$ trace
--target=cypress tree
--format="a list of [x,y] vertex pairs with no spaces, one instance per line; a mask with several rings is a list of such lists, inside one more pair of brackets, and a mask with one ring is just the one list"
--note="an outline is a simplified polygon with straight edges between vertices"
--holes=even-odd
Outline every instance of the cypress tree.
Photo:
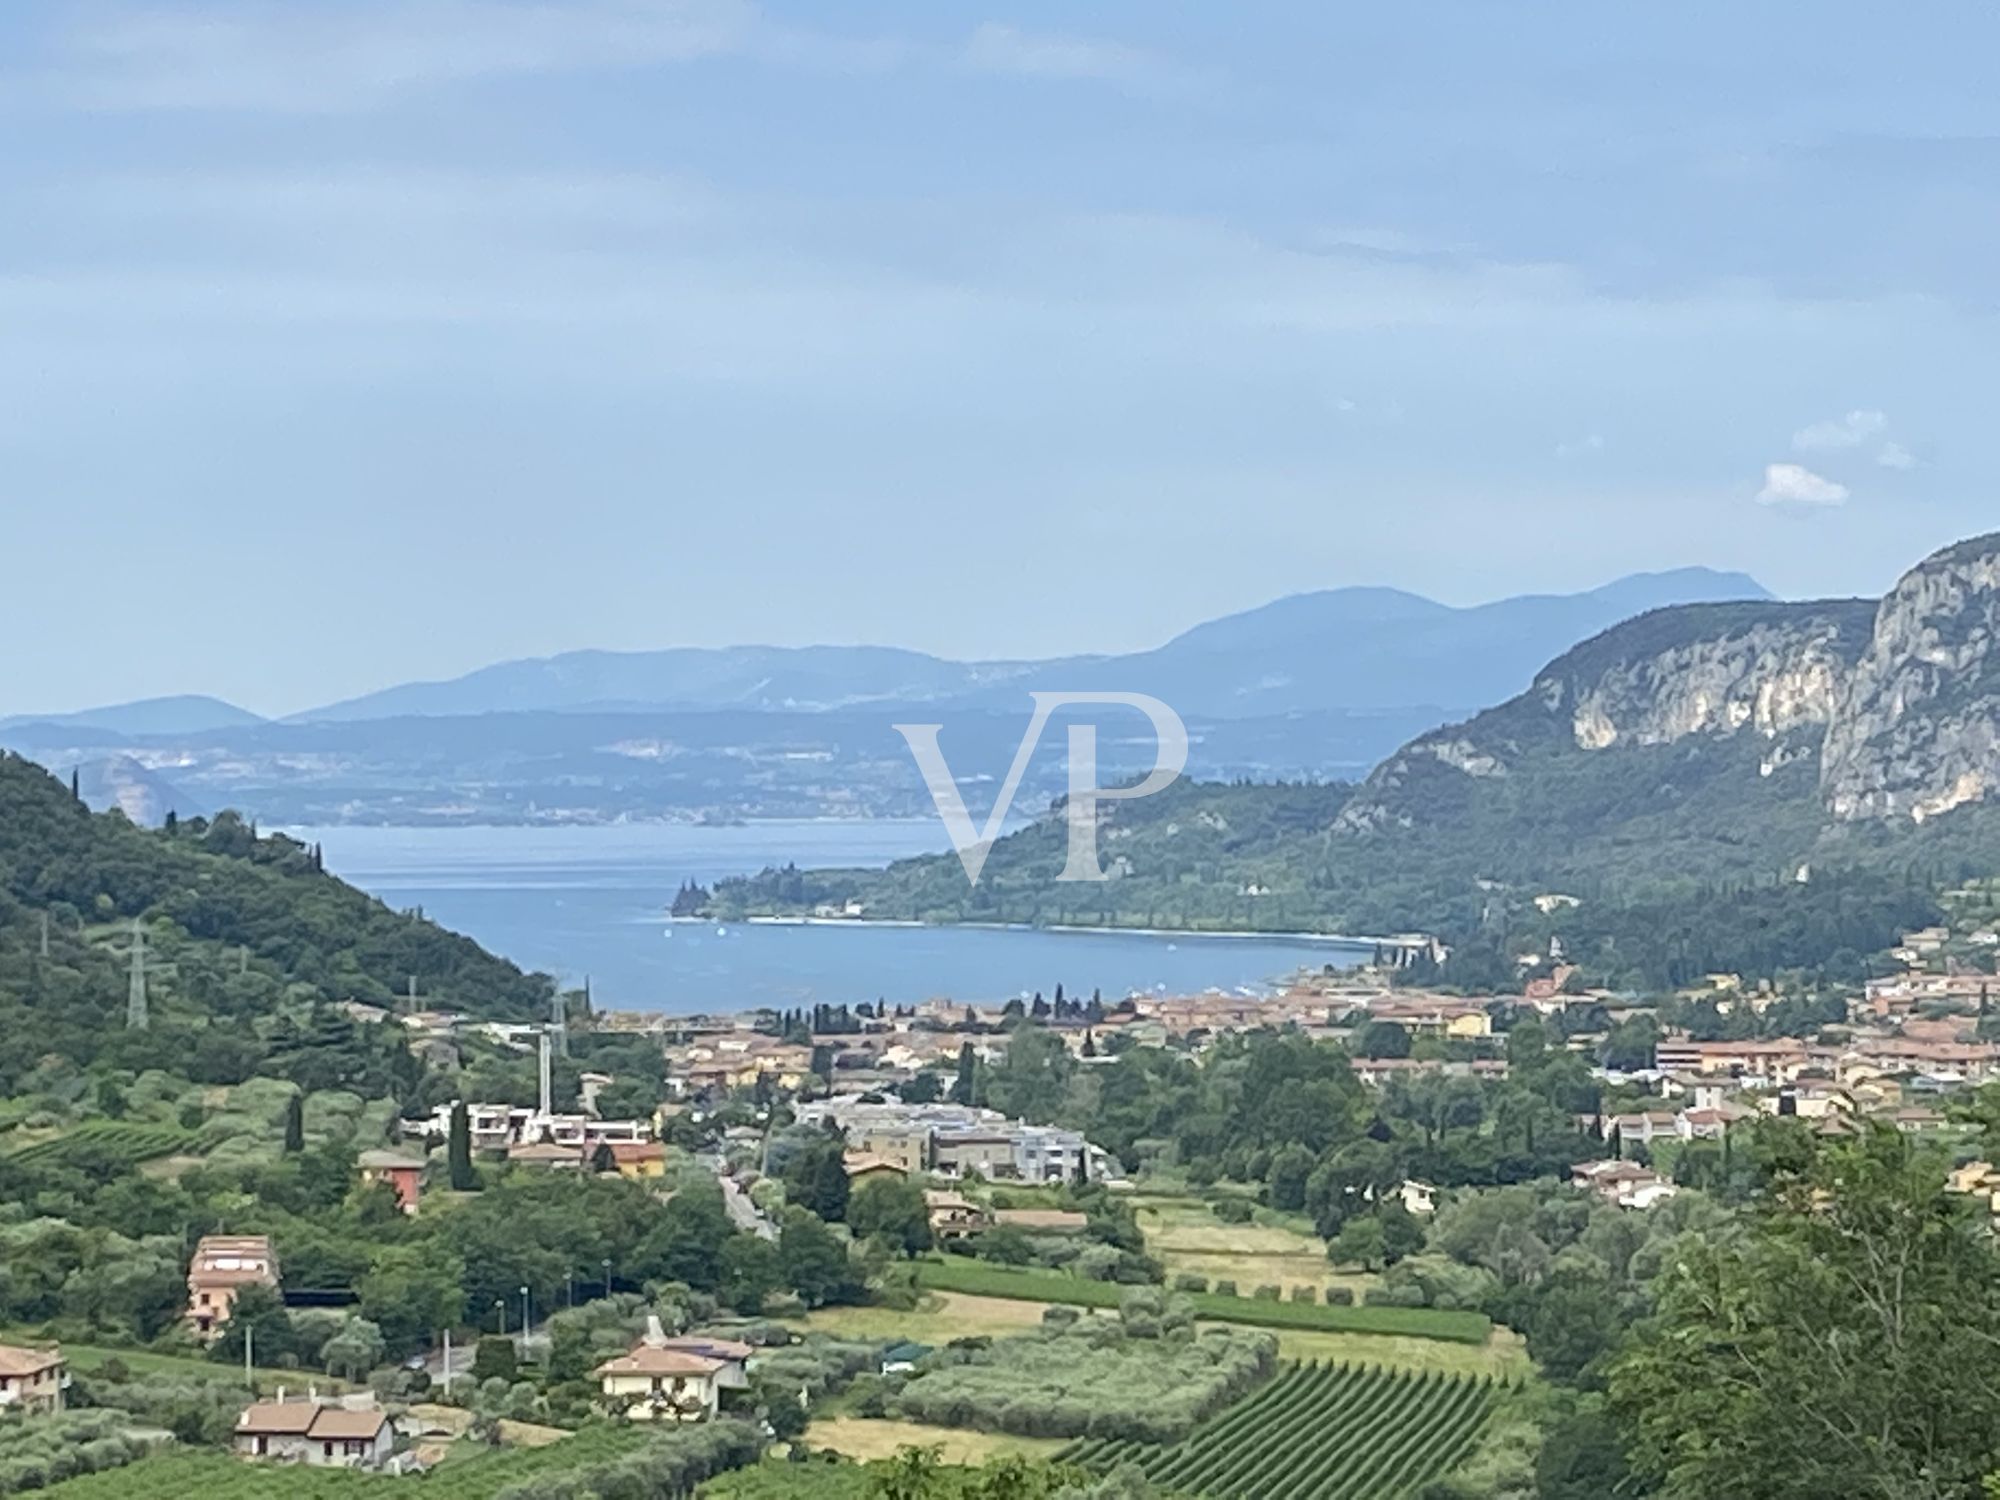
[[298,1154],[304,1150],[305,1140],[303,1117],[303,1092],[295,1092],[288,1099],[285,1116],[283,1151],[288,1154]]
[[448,1142],[448,1170],[450,1187],[456,1191],[475,1191],[479,1185],[471,1154],[469,1114],[463,1100],[454,1104],[451,1115]]

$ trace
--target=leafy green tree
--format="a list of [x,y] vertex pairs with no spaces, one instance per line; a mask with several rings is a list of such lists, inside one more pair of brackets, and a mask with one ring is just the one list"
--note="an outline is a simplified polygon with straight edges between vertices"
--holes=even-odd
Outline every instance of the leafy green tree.
[[496,1379],[512,1383],[517,1377],[519,1365],[517,1348],[511,1338],[490,1335],[479,1338],[470,1375],[478,1383]]
[[845,1164],[845,1148],[839,1136],[816,1130],[787,1160],[780,1175],[786,1189],[788,1201],[806,1209],[827,1222],[841,1221],[846,1217],[851,1187]]
[[847,1221],[857,1236],[873,1239],[902,1254],[914,1256],[932,1249],[933,1239],[924,1192],[916,1181],[900,1177],[867,1181],[853,1193],[847,1208]]
[[1357,1055],[1366,1058],[1407,1058],[1411,1051],[1411,1039],[1407,1029],[1392,1021],[1382,1020],[1370,1020],[1360,1027],[1355,1036],[1353,1045]]
[[362,1317],[350,1316],[320,1350],[320,1361],[329,1374],[351,1380],[360,1380],[384,1361],[386,1346],[382,1331],[376,1324]]
[[241,1365],[247,1339],[254,1360],[258,1365],[275,1366],[302,1353],[300,1337],[279,1291],[257,1282],[238,1289],[228,1319],[223,1323],[220,1336],[210,1347],[211,1357],[225,1363]]
[[360,1313],[378,1327],[389,1353],[400,1358],[427,1348],[440,1333],[460,1326],[465,1318],[464,1265],[456,1255],[435,1244],[385,1246],[377,1252],[357,1287]]
[[733,1309],[751,1316],[761,1312],[766,1299],[784,1283],[778,1250],[771,1242],[752,1234],[736,1233],[723,1245],[720,1256],[720,1293]]
[[810,1308],[853,1299],[861,1290],[851,1270],[846,1245],[816,1216],[802,1207],[790,1206],[784,1212],[778,1246],[778,1266],[783,1280]]
[[2000,1385],[1983,1376],[2000,1341],[2000,1263],[1971,1203],[1942,1191],[1944,1160],[1908,1137],[1879,1126],[1854,1142],[1830,1147],[1749,1214],[1748,1231],[1737,1239],[1691,1238],[1678,1247],[1659,1284],[1657,1311],[1610,1370],[1612,1406],[1626,1424],[1634,1469],[1670,1500],[1801,1500],[1834,1495],[1892,1500],[1937,1500],[1972,1495],[2000,1452]]

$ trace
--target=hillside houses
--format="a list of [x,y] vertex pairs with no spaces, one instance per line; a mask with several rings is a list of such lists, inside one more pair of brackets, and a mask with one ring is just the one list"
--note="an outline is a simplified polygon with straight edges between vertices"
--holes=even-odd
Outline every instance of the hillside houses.
[[187,1272],[188,1303],[184,1317],[196,1339],[212,1343],[227,1322],[239,1294],[245,1286],[260,1285],[276,1289],[279,1284],[278,1261],[271,1242],[266,1236],[209,1235],[198,1241]]
[[834,1125],[843,1131],[850,1151],[889,1163],[911,1174],[927,1173],[946,1178],[978,1175],[993,1180],[1042,1183],[1110,1180],[1117,1175],[1110,1157],[1075,1131],[1012,1120],[992,1110],[947,1104],[908,1104],[867,1101],[853,1094],[799,1104],[796,1117],[804,1125]]
[[239,1415],[232,1437],[232,1447],[239,1456],[256,1460],[324,1468],[379,1469],[390,1459],[396,1446],[395,1430],[387,1413],[373,1403],[351,1406],[316,1397],[287,1399],[281,1390],[276,1400],[253,1403]]
[[631,1421],[690,1422],[708,1420],[718,1413],[724,1391],[745,1389],[748,1385],[747,1364],[754,1351],[749,1345],[725,1339],[694,1336],[675,1337],[666,1335],[657,1317],[649,1317],[647,1330],[628,1352],[605,1362],[593,1371],[605,1410]]

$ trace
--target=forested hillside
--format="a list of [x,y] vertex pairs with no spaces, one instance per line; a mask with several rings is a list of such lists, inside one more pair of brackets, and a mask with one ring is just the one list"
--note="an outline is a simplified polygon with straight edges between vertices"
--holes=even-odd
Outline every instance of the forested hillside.
[[997,843],[975,888],[951,855],[906,862],[881,873],[783,871],[718,887],[716,910],[733,914],[834,905],[870,917],[1373,934],[1422,929],[1485,956],[1476,982],[1506,981],[1511,957],[1556,936],[1610,980],[1677,984],[1706,966],[1762,973],[1801,964],[1849,971],[1906,925],[1931,920],[1938,888],[2000,867],[2000,536],[1952,547],[1912,569],[1884,601],[1698,604],[1657,610],[1610,629],[1548,663],[1526,692],[1475,717],[1413,739],[1357,787],[1181,785],[1165,796],[1101,805],[1104,882],[1059,882],[1066,834],[1060,812]]
[[[259,1071],[284,1071],[287,1051],[324,1054],[325,1036],[308,1049],[305,1036],[353,1024],[314,1003],[345,1000],[386,1003],[414,977],[425,1003],[498,1018],[545,1015],[551,986],[415,914],[402,914],[319,870],[313,851],[283,836],[262,837],[231,813],[147,832],[117,813],[92,814],[59,782],[30,761],[0,756],[0,1029],[26,1043],[0,1053],[0,1083],[50,1052],[74,1061],[166,1069],[193,1078],[232,1083]],[[149,1027],[142,1033],[125,1029],[134,918],[143,927]],[[382,1059],[405,1056],[400,1044],[380,1049]]]

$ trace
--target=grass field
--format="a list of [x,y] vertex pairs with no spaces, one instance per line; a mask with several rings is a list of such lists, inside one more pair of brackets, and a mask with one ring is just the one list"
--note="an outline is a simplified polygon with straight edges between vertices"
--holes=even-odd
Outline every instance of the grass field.
[[794,1327],[861,1340],[908,1341],[939,1346],[953,1339],[983,1335],[1002,1336],[1028,1331],[1039,1324],[1045,1304],[1023,1300],[941,1291],[927,1292],[919,1307],[906,1312],[882,1307],[830,1307],[817,1310],[804,1318],[787,1320]]
[[1103,1472],[1131,1463],[1164,1490],[1222,1500],[1398,1500],[1452,1469],[1472,1448],[1487,1417],[1496,1385],[1486,1380],[1357,1366],[1313,1364],[1291,1366],[1275,1380],[1170,1447],[1102,1439],[1081,1442],[1061,1451],[1060,1457]]
[[1303,1219],[1261,1211],[1258,1221],[1239,1225],[1221,1223],[1206,1202],[1192,1198],[1156,1197],[1136,1204],[1137,1219],[1150,1249],[1167,1267],[1169,1284],[1179,1274],[1198,1275],[1209,1281],[1234,1280],[1244,1295],[1260,1285],[1278,1285],[1288,1294],[1293,1286],[1344,1286],[1354,1293],[1357,1303],[1367,1289],[1379,1283],[1379,1276],[1337,1271],[1327,1260],[1325,1243],[1314,1235]]
[[[1199,1319],[1259,1327],[1439,1339],[1484,1346],[1492,1331],[1491,1321],[1481,1314],[1421,1308],[1346,1307],[1212,1295],[1192,1294],[1189,1299]],[[945,1257],[917,1262],[918,1283],[934,1290],[1089,1307],[1116,1307],[1131,1288],[1116,1284],[1090,1281],[1059,1272],[1000,1267],[960,1257]]]
[[1065,1445],[1061,1439],[1042,1439],[942,1427],[896,1420],[842,1416],[813,1421],[805,1438],[810,1446],[830,1450],[861,1461],[890,1457],[903,1448],[939,1448],[946,1463],[975,1464],[997,1456],[1014,1455],[1036,1459],[1049,1457]]
[[[134,1375],[155,1375],[174,1379],[241,1382],[242,1366],[208,1360],[192,1354],[168,1354],[146,1350],[63,1341],[60,1347],[71,1370],[88,1375],[99,1370],[111,1359],[120,1360]],[[324,1390],[340,1391],[352,1388],[348,1384],[318,1373],[259,1368],[255,1373],[258,1390],[270,1390],[283,1383],[295,1389],[308,1379]],[[49,1342],[36,1333],[17,1330],[0,1330],[0,1342],[35,1344]]]

